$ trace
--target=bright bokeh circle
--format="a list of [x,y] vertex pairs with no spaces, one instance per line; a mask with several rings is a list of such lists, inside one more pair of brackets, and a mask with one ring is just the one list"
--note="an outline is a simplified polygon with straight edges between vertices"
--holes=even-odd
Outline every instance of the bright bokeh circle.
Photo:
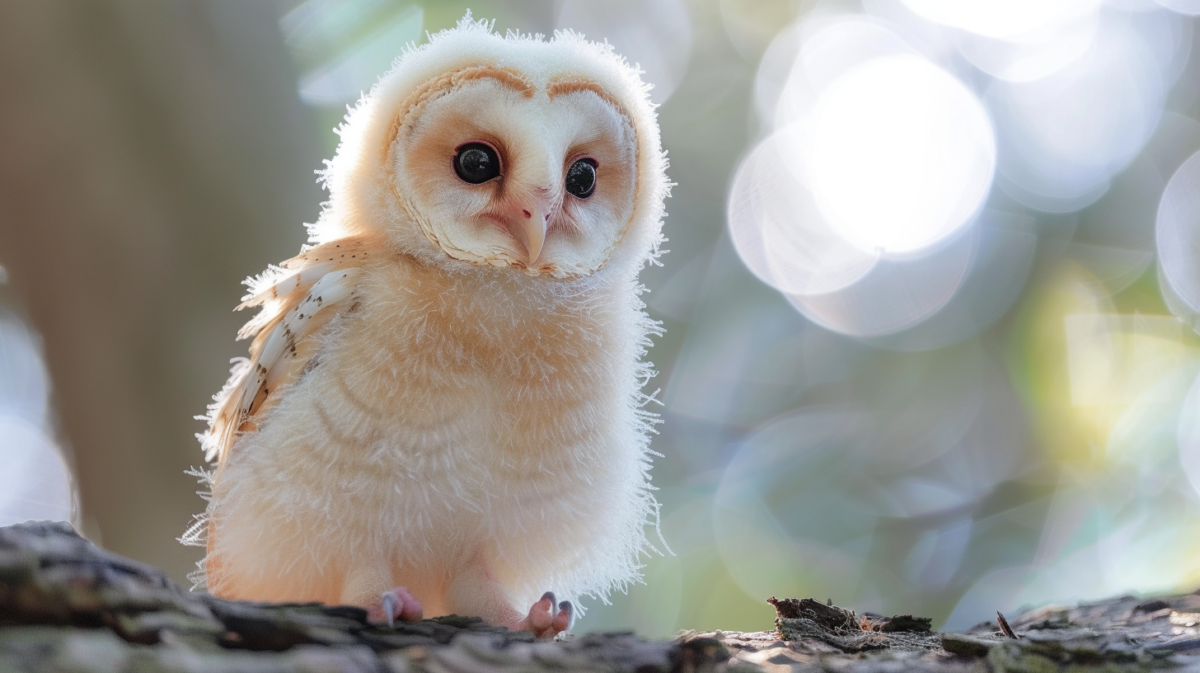
[[818,211],[814,198],[791,164],[801,160],[806,148],[795,128],[787,128],[768,136],[744,159],[735,176],[728,200],[727,221],[733,244],[743,262],[762,281],[782,292],[802,295],[835,291],[860,280],[875,264],[879,256],[868,254],[848,243],[831,228]]
[[807,174],[820,212],[835,231],[847,241],[866,252],[899,255],[914,253],[945,239],[970,221],[989,193],[996,164],[996,144],[989,116],[974,94],[948,73],[915,54],[896,54],[871,60],[850,70],[821,93],[812,113]]
[[994,38],[964,31],[953,33],[952,39],[959,53],[976,67],[997,79],[1014,82],[1034,81],[1053,74],[1079,59],[1092,47],[1099,31],[1100,17],[1095,11],[1046,29],[1032,31],[1015,39]]
[[915,13],[931,21],[988,37],[1009,39],[1061,23],[1092,11],[1098,6],[1098,0],[903,0],[904,4]]
[[1154,0],[1160,5],[1178,13],[1190,16],[1195,16],[1200,15],[1200,0]]
[[1196,252],[1200,249],[1200,151],[1185,161],[1170,179],[1160,201],[1156,222],[1156,243],[1161,278],[1169,285],[1168,289],[1177,300],[1172,308],[1191,324],[1195,324],[1195,318],[1200,315],[1200,261]]
[[1101,198],[1109,188],[1111,179],[1135,158],[1157,126],[1166,92],[1163,65],[1156,57],[1150,42],[1167,38],[1161,31],[1141,33],[1111,22],[1102,26],[1087,53],[1067,66],[1034,82],[993,82],[984,96],[999,132],[1000,158],[999,185],[1009,196],[1030,207],[1047,212],[1065,213],[1082,209]]

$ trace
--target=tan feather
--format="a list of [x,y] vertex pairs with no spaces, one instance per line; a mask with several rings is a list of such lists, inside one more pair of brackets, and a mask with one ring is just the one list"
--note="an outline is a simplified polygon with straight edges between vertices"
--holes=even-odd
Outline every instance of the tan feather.
[[255,429],[257,420],[277,399],[274,392],[294,381],[312,364],[318,345],[316,334],[342,311],[351,306],[358,268],[384,245],[373,236],[360,236],[332,241],[310,248],[249,282],[251,290],[236,310],[261,305],[261,311],[239,331],[239,339],[254,337],[249,350],[249,359],[236,361],[229,380],[209,408],[209,428],[200,438],[209,461],[216,459],[220,471],[239,432]]

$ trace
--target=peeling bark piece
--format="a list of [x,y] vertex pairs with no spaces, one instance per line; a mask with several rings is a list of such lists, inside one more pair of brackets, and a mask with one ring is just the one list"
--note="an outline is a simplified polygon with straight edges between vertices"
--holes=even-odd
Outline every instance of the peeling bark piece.
[[909,614],[886,617],[870,613],[865,613],[860,623],[862,630],[889,633],[897,632],[932,633],[932,618],[916,617]]
[[1012,629],[1007,620],[1001,612],[997,610],[997,623],[1002,633],[1010,639],[1018,639],[1018,637]]
[[772,597],[766,601],[775,608],[778,617],[788,619],[809,619],[824,628],[841,632],[848,631],[860,631],[857,618],[854,612],[829,604],[825,604],[810,598],[798,599],[789,598],[781,599]]

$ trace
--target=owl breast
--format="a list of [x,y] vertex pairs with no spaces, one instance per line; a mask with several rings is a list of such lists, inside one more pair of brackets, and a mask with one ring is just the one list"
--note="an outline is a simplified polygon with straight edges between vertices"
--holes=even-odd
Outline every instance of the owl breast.
[[[252,568],[256,558],[294,558],[279,595],[295,600],[295,591],[308,586],[311,600],[337,601],[339,571],[349,556],[383,555],[408,585],[435,585],[458,566],[484,555],[496,580],[590,591],[575,577],[630,564],[607,555],[629,553],[613,536],[626,537],[639,526],[644,488],[643,450],[631,401],[636,392],[636,335],[625,334],[632,309],[597,282],[576,289],[548,283],[543,294],[511,288],[503,271],[482,279],[479,274],[457,276],[431,267],[405,264],[402,258],[364,270],[362,301],[322,332],[317,364],[287,391],[256,433],[240,439],[223,480],[238,491],[218,494],[217,518],[243,520],[225,530],[240,531],[240,539],[222,539],[217,556],[245,555],[238,572],[253,574],[260,599],[271,599],[271,568]],[[319,530],[340,539],[316,545],[294,531]],[[602,521],[595,521],[596,502],[612,509]]]

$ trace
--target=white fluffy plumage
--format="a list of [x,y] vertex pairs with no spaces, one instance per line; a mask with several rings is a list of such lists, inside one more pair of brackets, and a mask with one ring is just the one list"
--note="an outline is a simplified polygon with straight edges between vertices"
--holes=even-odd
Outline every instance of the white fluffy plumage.
[[240,361],[210,409],[208,430],[201,438],[209,460],[216,459],[209,506],[183,540],[208,546],[200,581],[217,596],[259,600],[308,600],[378,606],[381,594],[404,585],[430,615],[457,613],[528,628],[527,610],[547,589],[571,600],[623,588],[639,578],[640,556],[650,548],[644,531],[658,516],[648,477],[652,423],[641,388],[653,373],[643,358],[657,325],[644,314],[637,274],[658,255],[668,184],[655,113],[637,71],[606,46],[565,31],[552,37],[501,35],[469,17],[405,54],[347,116],[336,155],[322,175],[330,196],[302,254],[252,280],[243,307],[262,307],[238,337],[253,337],[249,360]]

